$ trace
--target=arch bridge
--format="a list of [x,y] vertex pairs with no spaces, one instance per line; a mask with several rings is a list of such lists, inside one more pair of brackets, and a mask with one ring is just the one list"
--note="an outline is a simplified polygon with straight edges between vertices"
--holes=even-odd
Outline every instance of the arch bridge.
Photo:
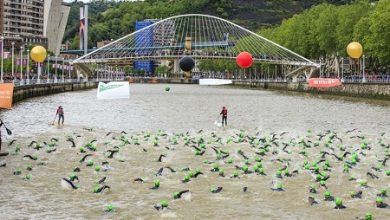
[[191,56],[198,62],[205,60],[215,59],[224,60],[235,60],[238,54],[244,50],[252,54],[254,62],[287,66],[289,71],[286,75],[293,75],[306,70],[313,70],[319,68],[319,64],[313,62],[294,52],[255,33],[227,20],[213,16],[200,14],[185,14],[164,19],[142,29],[120,38],[73,61],[73,64],[80,70],[90,76],[100,64],[110,66],[131,64],[132,62],[140,60],[155,60],[159,61],[166,60],[170,61],[179,59],[186,55]]

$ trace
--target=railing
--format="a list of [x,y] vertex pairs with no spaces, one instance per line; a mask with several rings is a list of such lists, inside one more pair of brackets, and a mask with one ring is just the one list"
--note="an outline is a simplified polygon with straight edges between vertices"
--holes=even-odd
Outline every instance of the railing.
[[360,76],[347,76],[342,79],[341,78],[342,82],[351,83],[373,83],[386,84],[390,84],[390,75],[369,75],[364,77]]
[[[25,86],[47,84],[54,84],[73,83],[96,82],[119,81],[128,80],[128,77],[116,78],[91,78],[85,79],[81,78],[63,79],[62,78],[58,79],[41,79],[39,83],[37,79],[31,79],[29,80],[23,79],[23,81],[17,80],[14,81],[10,80],[5,80],[4,83],[9,83],[13,82],[17,86]],[[390,84],[390,75],[384,75],[386,76],[375,77],[369,76],[364,79],[364,81],[362,77],[354,77],[348,76],[341,79],[343,83],[363,83],[386,84]],[[217,79],[229,79],[238,82],[284,82],[292,82],[292,80],[288,78],[256,78],[234,77],[210,77]],[[184,79],[184,77],[173,77],[151,76],[130,76],[130,78],[138,79],[136,78],[145,79]],[[302,83],[306,82],[306,78],[298,78],[296,82]],[[194,80],[200,79],[204,77],[192,77],[193,81]]]
[[75,83],[94,82],[98,82],[103,81],[101,82],[110,81],[115,81],[124,80],[123,78],[121,79],[115,79],[103,78],[99,79],[93,78],[87,80],[82,78],[78,79],[74,78],[75,79],[56,79],[58,80],[52,79],[48,79],[50,80],[45,79],[41,79],[39,83],[37,79],[32,79],[28,80],[24,79],[22,82],[21,80],[9,81],[6,80],[3,82],[8,83],[14,83],[15,87],[26,86],[36,85],[53,84],[58,84]]

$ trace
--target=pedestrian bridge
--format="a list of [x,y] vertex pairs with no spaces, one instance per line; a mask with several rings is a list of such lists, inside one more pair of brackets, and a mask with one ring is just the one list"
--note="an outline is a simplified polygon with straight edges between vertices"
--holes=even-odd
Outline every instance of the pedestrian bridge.
[[240,52],[246,51],[252,54],[254,62],[289,66],[290,72],[310,68],[319,68],[319,64],[313,62],[294,52],[259,35],[227,20],[213,16],[200,14],[188,14],[175,16],[162,20],[135,32],[120,38],[101,48],[92,51],[73,61],[73,63],[76,67],[89,75],[93,73],[95,68],[100,65],[115,66],[119,64],[129,64],[136,60],[176,60],[186,56],[191,56],[196,60],[222,59],[223,60],[235,60],[237,56]]

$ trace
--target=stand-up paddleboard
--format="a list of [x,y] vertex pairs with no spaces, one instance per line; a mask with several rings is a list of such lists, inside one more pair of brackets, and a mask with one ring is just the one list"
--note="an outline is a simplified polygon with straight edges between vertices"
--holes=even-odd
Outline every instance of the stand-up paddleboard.
[[199,79],[199,85],[223,85],[232,84],[232,80],[216,79]]

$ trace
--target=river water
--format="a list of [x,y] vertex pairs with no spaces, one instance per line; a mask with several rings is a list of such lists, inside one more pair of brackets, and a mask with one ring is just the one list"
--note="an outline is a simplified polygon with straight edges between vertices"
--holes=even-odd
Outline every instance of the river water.
[[224,105],[228,108],[229,116],[228,120],[229,128],[244,129],[252,129],[256,128],[266,131],[290,131],[303,132],[309,129],[323,130],[332,129],[342,130],[354,128],[358,128],[366,132],[373,133],[390,130],[390,103],[385,101],[354,102],[354,99],[329,98],[320,98],[307,95],[293,95],[266,91],[237,89],[229,89],[217,87],[201,87],[197,85],[170,85],[170,92],[164,92],[165,85],[157,84],[151,85],[131,84],[131,99],[125,100],[97,101],[96,96],[96,90],[67,93],[29,99],[16,104],[11,111],[2,112],[0,116],[13,128],[15,134],[24,136],[32,134],[57,131],[57,128],[49,125],[53,120],[57,106],[62,105],[65,112],[66,126],[84,126],[122,131],[156,131],[160,129],[172,131],[184,131],[204,129],[213,131],[216,127],[214,123]]
[[[200,87],[196,85],[170,85],[170,92],[163,90],[167,85],[151,85],[131,84],[131,99],[125,100],[96,101],[96,90],[66,93],[29,99],[15,105],[12,110],[1,112],[0,116],[13,132],[13,136],[7,138],[2,147],[11,154],[0,159],[7,167],[0,167],[0,219],[157,219],[161,218],[196,219],[345,219],[362,218],[366,212],[370,212],[378,219],[387,219],[390,209],[380,209],[375,206],[376,195],[382,188],[389,189],[390,177],[384,173],[390,169],[390,162],[381,166],[390,146],[390,106],[388,102],[337,98],[222,87]],[[62,105],[65,112],[65,127],[51,126],[57,105]],[[221,128],[214,124],[223,105],[229,110],[228,128]],[[335,197],[342,197],[346,209],[336,210],[334,202],[324,201],[323,193],[327,190]],[[315,181],[317,174],[312,170],[315,162],[319,164],[321,172],[326,172],[330,177],[326,182],[327,189]],[[254,171],[255,158],[261,160],[266,175],[242,172],[242,167],[247,163],[250,171]],[[184,184],[181,180],[190,172],[183,168],[199,169],[204,173]],[[78,189],[71,189],[61,178],[68,178],[72,173],[79,177]],[[111,188],[100,193],[93,193],[94,185],[104,176],[106,181],[97,186],[107,185]],[[348,172],[343,172],[343,167],[352,161],[350,153],[358,153],[358,164],[352,164]],[[276,177],[277,169],[287,166],[293,176]],[[169,201],[169,208],[161,211],[154,208],[162,200]],[[350,191],[363,190],[362,200],[350,198]],[[172,199],[172,192],[189,189],[181,199]],[[95,163],[91,168],[79,160],[88,153],[92,154],[85,161],[91,160]],[[229,152],[229,156],[221,160],[213,148]],[[97,147],[96,151],[85,149],[87,153],[80,152],[80,147],[89,144]],[[341,162],[331,155],[322,156],[323,151],[345,156]],[[224,170],[224,178],[211,170],[217,165]],[[222,192],[213,194],[209,191],[212,186],[223,186]],[[283,183],[284,192],[272,191],[276,183]],[[107,170],[96,171],[96,166],[103,166],[102,162],[108,162]],[[164,168],[162,174],[155,176],[160,167],[172,167],[176,173]],[[323,170],[322,158],[330,161],[330,168]],[[114,212],[103,211],[108,203],[116,207]],[[150,189],[157,178],[162,185],[157,189]],[[316,185],[317,194],[309,193],[310,184]],[[308,203],[309,195],[319,203],[312,206]],[[120,151],[110,159],[108,149]],[[309,169],[304,169],[305,160],[313,166]],[[32,140],[38,141],[41,149],[34,144],[28,146]],[[361,187],[359,182],[368,181],[368,187]],[[74,140],[76,147],[66,140],[70,137]],[[367,172],[374,174],[379,178],[367,177]],[[132,181],[139,177],[143,179],[143,183]],[[30,155],[38,159],[33,161],[24,155]],[[79,167],[81,172],[73,173],[74,167]],[[13,175],[18,168],[22,175]],[[390,203],[388,198],[384,196],[384,203]],[[247,162],[239,152],[249,158]],[[242,191],[243,187],[248,187],[247,193]],[[238,174],[238,178],[231,178],[234,173]],[[156,161],[163,154],[162,162]],[[258,155],[262,150],[266,150],[264,154]],[[10,145],[11,140],[17,140]]]

